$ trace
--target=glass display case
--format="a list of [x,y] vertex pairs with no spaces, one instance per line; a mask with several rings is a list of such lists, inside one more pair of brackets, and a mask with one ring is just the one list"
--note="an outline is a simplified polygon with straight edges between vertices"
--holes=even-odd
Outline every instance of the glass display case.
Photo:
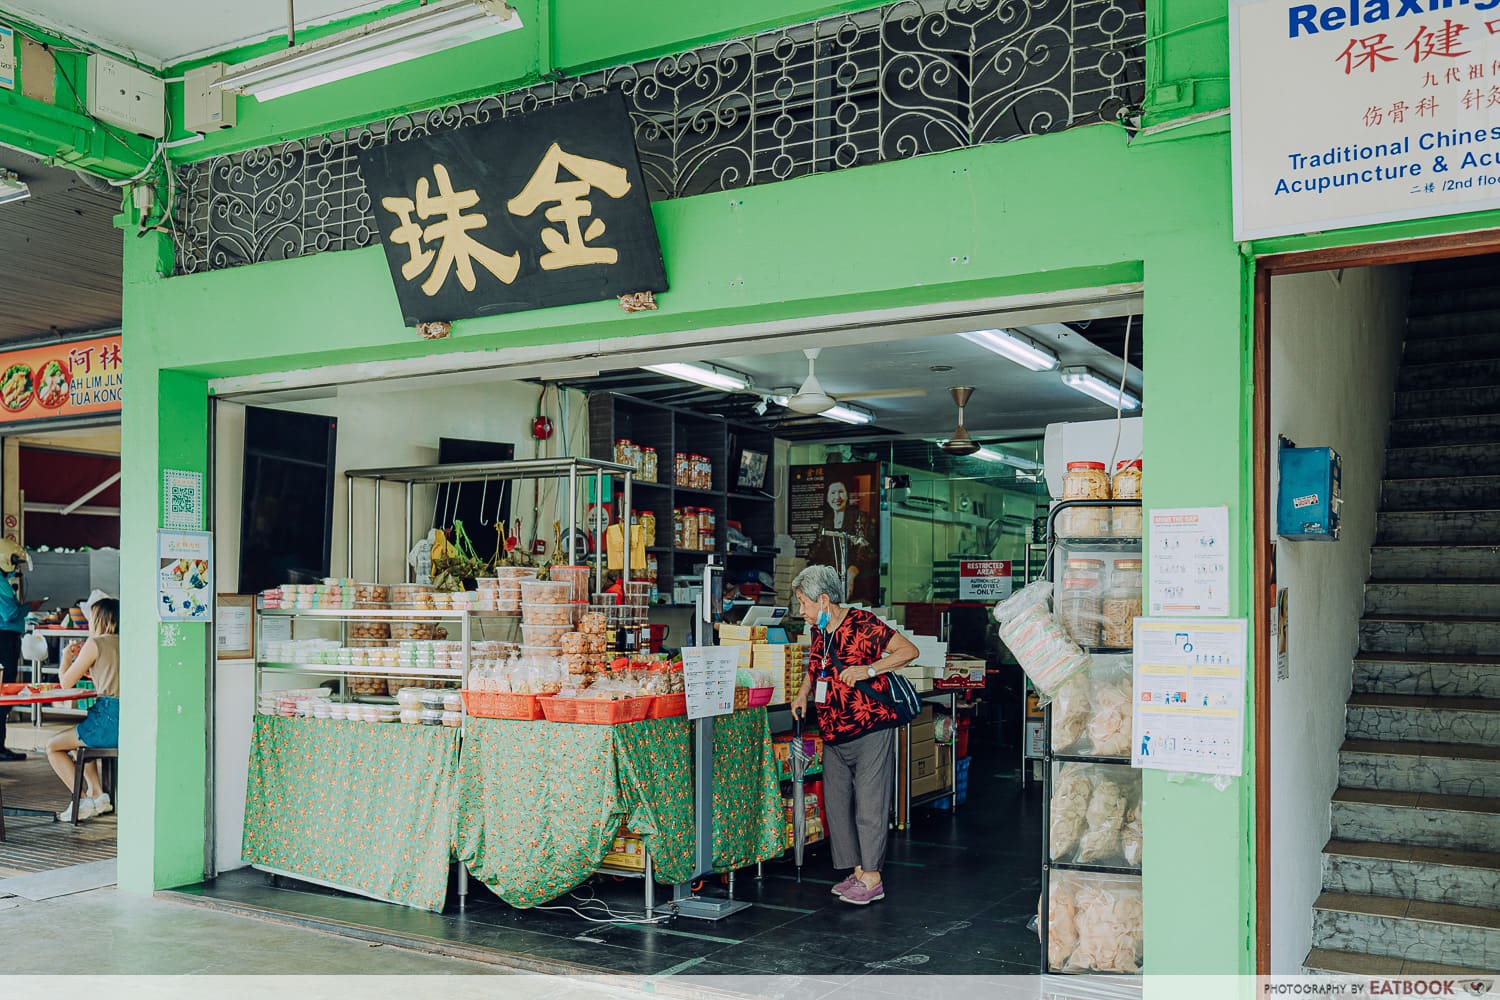
[[1141,882],[1141,773],[1131,767],[1133,621],[1143,614],[1141,512],[1140,500],[1068,500],[1055,505],[1048,519],[1046,576],[1053,582],[1055,617],[1076,643],[1090,654],[1090,666],[1066,680],[1046,708],[1043,760],[1044,885],[1039,916],[1043,973],[1139,973],[1142,959]]

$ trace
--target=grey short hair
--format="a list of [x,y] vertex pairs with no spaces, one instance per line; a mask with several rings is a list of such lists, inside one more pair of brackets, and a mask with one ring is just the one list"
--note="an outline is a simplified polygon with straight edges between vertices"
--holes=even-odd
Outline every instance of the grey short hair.
[[845,599],[844,586],[837,570],[827,565],[810,565],[797,574],[792,583],[794,593],[799,591],[811,601],[816,601],[825,594],[834,605],[842,605]]

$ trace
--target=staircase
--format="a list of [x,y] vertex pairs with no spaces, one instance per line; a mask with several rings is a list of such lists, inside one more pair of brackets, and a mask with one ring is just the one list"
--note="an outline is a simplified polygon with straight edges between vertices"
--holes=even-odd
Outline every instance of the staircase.
[[1323,891],[1314,905],[1313,947],[1303,963],[1308,971],[1367,975],[1458,974],[1500,970],[1500,260],[1482,257],[1417,267],[1414,271],[1408,327],[1387,449],[1385,479],[1339,766],[1340,785],[1332,800],[1332,835],[1323,852]]

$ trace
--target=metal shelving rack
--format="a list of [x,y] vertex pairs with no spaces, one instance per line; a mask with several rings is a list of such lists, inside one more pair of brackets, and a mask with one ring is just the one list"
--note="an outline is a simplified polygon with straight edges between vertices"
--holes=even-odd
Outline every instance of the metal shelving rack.
[[[1049,704],[1045,710],[1045,751],[1043,756],[1042,801],[1043,882],[1040,904],[1038,931],[1041,943],[1040,970],[1043,975],[1060,974],[1051,968],[1049,958],[1050,880],[1052,871],[1077,871],[1140,878],[1141,867],[1119,866],[1055,861],[1051,859],[1051,803],[1056,765],[1071,763],[1085,763],[1130,768],[1131,756],[1103,756],[1054,753],[1052,749],[1052,710]],[[1141,507],[1140,500],[1067,500],[1054,505],[1047,519],[1047,547],[1044,573],[1046,579],[1053,580],[1058,553],[1085,549],[1096,552],[1142,554],[1142,538],[1104,536],[1059,537],[1055,532],[1058,514],[1069,509]],[[1132,653],[1130,648],[1104,647],[1087,647],[1086,652],[1103,655]],[[1119,975],[1108,973],[1086,973],[1099,976]]]

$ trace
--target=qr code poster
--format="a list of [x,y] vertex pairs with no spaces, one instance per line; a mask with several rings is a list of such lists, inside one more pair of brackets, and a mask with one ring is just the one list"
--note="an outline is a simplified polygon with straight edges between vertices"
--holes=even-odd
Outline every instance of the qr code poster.
[[203,508],[204,478],[202,473],[169,469],[163,471],[162,493],[163,515],[162,527],[171,530],[200,530],[203,526]]

